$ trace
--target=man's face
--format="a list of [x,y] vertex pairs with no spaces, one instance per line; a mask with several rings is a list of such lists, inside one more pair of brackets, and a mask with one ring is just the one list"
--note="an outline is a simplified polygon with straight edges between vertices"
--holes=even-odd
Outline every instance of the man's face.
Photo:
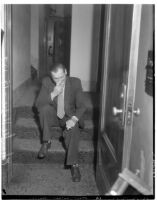
[[51,74],[53,79],[56,84],[56,85],[65,84],[66,76],[67,72],[66,74],[66,69],[64,72],[64,70],[59,68],[57,72],[51,72]]

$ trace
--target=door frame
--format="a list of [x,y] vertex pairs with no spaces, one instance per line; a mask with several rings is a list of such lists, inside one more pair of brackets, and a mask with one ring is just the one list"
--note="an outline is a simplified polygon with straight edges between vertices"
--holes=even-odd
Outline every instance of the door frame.
[[110,33],[111,19],[110,21],[111,15],[111,5],[105,5],[105,15],[104,26],[104,30],[103,30],[105,37],[104,35],[103,47],[102,54],[104,54],[104,56],[102,58],[102,66],[105,66],[102,69],[102,75],[101,79],[102,81],[101,85],[102,97],[100,104],[101,105],[100,112],[100,117],[101,115],[100,122],[100,129],[99,131],[100,133],[104,131],[105,125],[105,116],[106,108],[105,104],[106,102],[107,84],[107,73],[108,67],[109,49],[110,37]]
[[[2,111],[2,117],[5,117],[5,123],[2,131],[4,131],[5,136],[2,140],[5,146],[5,152],[1,152],[4,153],[4,160],[2,156],[2,186],[4,190],[5,190],[12,177],[13,173],[12,156],[13,149],[12,142],[13,137],[12,130],[12,123],[13,119],[12,115],[13,101],[13,91],[12,87],[13,83],[12,76],[12,29],[12,6],[10,5],[4,5],[4,52],[4,61],[4,65],[1,70],[2,74],[4,77],[5,82],[2,82],[2,91],[4,87],[5,88],[4,93],[5,102],[2,102],[1,106],[3,107],[1,108],[5,108],[5,113],[4,115]],[[2,122],[3,124],[3,119]]]
[[111,19],[110,21],[111,13],[111,5],[102,5],[101,11],[101,15],[103,15],[101,19],[101,21],[103,17],[104,19],[102,26],[103,24],[102,34],[105,35],[101,38],[103,39],[102,50],[99,54],[99,56],[101,60],[101,66],[99,67],[104,66],[102,67],[101,76],[101,87],[100,91],[102,91],[102,95],[100,101],[100,111],[99,126],[98,135],[97,154],[97,158],[96,175],[96,179],[97,185],[101,192],[105,193],[104,186],[103,187],[104,183],[107,191],[108,190],[110,189],[110,184],[108,180],[107,179],[106,175],[103,171],[102,168],[103,168],[101,156],[101,136],[104,131],[105,125],[105,121],[106,103],[107,83],[107,76],[109,51],[110,33]]

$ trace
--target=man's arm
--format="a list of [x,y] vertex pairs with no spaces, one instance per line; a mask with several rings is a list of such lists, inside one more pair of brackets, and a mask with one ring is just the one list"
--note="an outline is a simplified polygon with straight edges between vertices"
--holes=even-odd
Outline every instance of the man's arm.
[[41,89],[35,104],[37,108],[39,108],[44,105],[47,104],[53,104],[54,98],[59,95],[62,91],[63,89],[63,85],[61,84],[55,86],[55,84],[53,84],[49,78],[50,77],[47,77],[42,80],[42,84]]
[[84,113],[86,109],[85,104],[84,105],[85,99],[84,94],[82,88],[81,82],[78,78],[76,83],[75,81],[75,91],[76,107],[76,111],[74,115],[66,122],[66,128],[69,129],[70,129],[75,126],[75,125],[80,119]]
[[42,85],[39,93],[35,103],[35,106],[38,108],[42,107],[43,105],[51,103],[51,99],[48,88],[45,83],[46,81],[44,78],[42,81]]
[[76,109],[75,118],[76,116],[78,120],[81,118],[84,113],[86,109],[86,107],[84,103],[85,102],[85,98],[82,87],[81,82],[78,78],[77,84],[76,95]]
[[63,84],[59,84],[57,85],[56,85],[50,95],[52,101],[53,101],[55,97],[59,95],[59,94],[63,92],[64,85]]

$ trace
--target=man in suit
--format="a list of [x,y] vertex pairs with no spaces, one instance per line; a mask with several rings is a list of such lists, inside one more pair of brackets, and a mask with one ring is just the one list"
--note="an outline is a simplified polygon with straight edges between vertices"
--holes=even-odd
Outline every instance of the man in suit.
[[78,148],[79,148],[80,126],[83,127],[83,115],[86,109],[84,103],[85,101],[83,93],[80,79],[73,77],[67,76],[67,72],[64,65],[60,63],[56,63],[52,68],[50,72],[50,77],[45,77],[42,82],[42,86],[40,92],[36,101],[36,106],[38,110],[39,114],[41,128],[43,133],[42,144],[38,154],[38,158],[41,159],[45,158],[49,149],[51,145],[51,136],[50,127],[55,127],[59,126],[63,128],[63,136],[65,141],[67,153],[66,164],[71,166],[72,181],[76,182],[80,182],[81,176],[79,169],[79,165],[78,156],[79,155]]

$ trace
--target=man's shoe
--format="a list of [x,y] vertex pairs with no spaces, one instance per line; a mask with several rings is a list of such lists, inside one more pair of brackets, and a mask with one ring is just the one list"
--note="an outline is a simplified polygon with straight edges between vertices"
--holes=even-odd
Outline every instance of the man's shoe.
[[48,150],[51,146],[51,141],[47,141],[49,142],[44,142],[41,147],[38,154],[38,158],[41,159],[45,158],[47,154]]
[[71,169],[72,181],[75,182],[80,182],[81,178],[80,169],[79,171],[79,166],[77,165],[72,165]]

